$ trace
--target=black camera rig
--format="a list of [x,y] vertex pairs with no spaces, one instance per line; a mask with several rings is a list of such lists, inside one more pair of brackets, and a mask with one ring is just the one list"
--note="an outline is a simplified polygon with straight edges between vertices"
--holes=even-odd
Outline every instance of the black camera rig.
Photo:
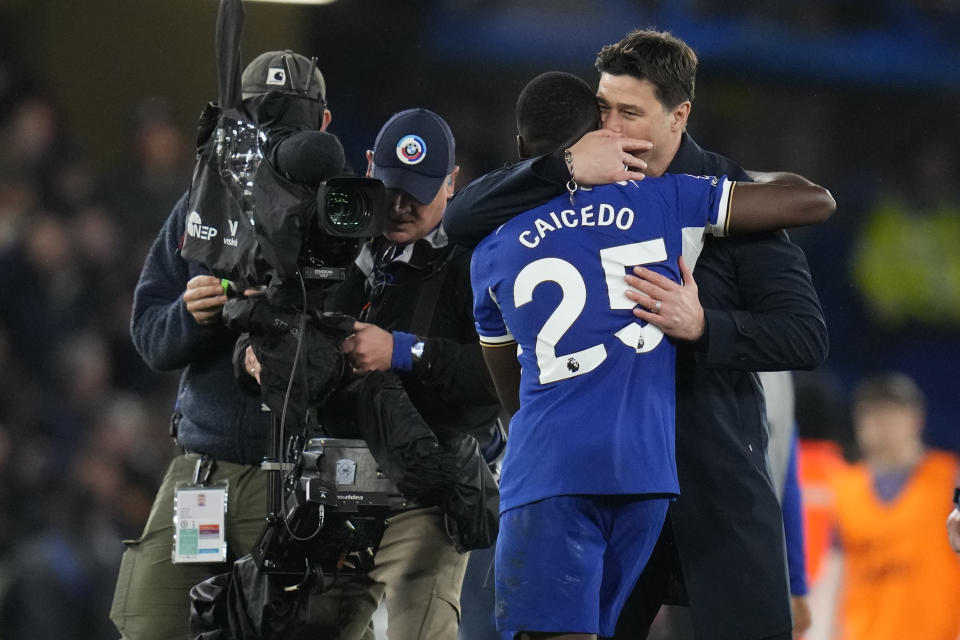
[[[286,582],[291,583],[333,575],[367,573],[373,566],[373,557],[383,535],[388,513],[408,507],[408,502],[389,479],[384,476],[363,440],[332,438],[312,438],[303,446],[303,438],[297,436],[290,439],[292,464],[265,462],[265,470],[281,476],[282,492],[272,491],[267,524],[252,551],[254,561],[262,572],[287,577]],[[277,495],[282,496],[282,504],[276,504]]]
[[[264,468],[271,474],[267,524],[252,554],[260,571],[303,576],[305,566],[328,572],[369,569],[370,554],[382,536],[386,513],[403,498],[381,477],[373,485],[344,483],[326,467],[339,464],[371,467],[360,446],[346,447],[355,454],[332,461],[337,446],[305,440],[305,411],[339,383],[343,365],[338,342],[350,332],[325,322],[319,310],[327,286],[343,279],[363,239],[381,234],[385,212],[384,186],[379,180],[344,176],[345,158],[339,139],[321,129],[325,105],[321,95],[292,86],[291,57],[282,54],[284,84],[276,89],[242,97],[240,42],[243,24],[243,4],[235,0],[221,0],[217,24],[218,102],[207,104],[198,123],[197,160],[191,185],[181,255],[227,282],[226,291],[234,294],[223,309],[224,322],[233,329],[249,333],[268,379],[261,396],[274,424],[274,442]],[[237,298],[236,293],[252,288],[266,290],[259,300]],[[283,452],[284,430],[294,433]],[[284,425],[291,396],[290,425]]]

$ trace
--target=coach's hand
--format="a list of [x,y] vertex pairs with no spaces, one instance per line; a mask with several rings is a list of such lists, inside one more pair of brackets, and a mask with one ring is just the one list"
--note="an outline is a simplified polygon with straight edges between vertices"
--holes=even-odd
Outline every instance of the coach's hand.
[[645,176],[646,162],[632,154],[650,150],[654,144],[648,141],[624,137],[620,134],[606,129],[601,129],[586,134],[570,148],[573,166],[574,178],[579,186],[591,186],[629,180],[642,180]]
[[375,325],[359,322],[354,322],[354,333],[342,342],[342,352],[348,356],[354,374],[364,374],[373,371],[386,371],[391,369],[393,349],[393,334]]
[[698,289],[691,272],[681,256],[678,262],[683,282],[683,286],[662,275],[642,267],[634,267],[634,275],[625,275],[625,281],[633,289],[626,289],[625,296],[634,303],[642,306],[633,308],[633,315],[660,328],[665,335],[681,340],[695,341],[703,335],[705,328],[705,315],[698,296]]

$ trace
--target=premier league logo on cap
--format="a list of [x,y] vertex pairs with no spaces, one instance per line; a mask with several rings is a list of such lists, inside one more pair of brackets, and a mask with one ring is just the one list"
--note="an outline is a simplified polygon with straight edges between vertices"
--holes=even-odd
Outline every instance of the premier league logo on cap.
[[419,163],[425,158],[426,152],[426,145],[422,138],[416,135],[411,135],[403,136],[397,145],[396,152],[397,156],[402,163],[409,165],[414,165]]

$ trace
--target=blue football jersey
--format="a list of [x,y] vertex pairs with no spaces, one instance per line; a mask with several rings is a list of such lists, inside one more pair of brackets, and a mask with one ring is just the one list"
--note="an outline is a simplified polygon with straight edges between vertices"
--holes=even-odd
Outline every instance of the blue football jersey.
[[474,251],[471,268],[476,326],[482,345],[516,349],[521,367],[520,408],[512,419],[501,479],[501,511],[551,496],[574,494],[678,493],[674,449],[675,401],[675,347],[659,329],[634,317],[623,277],[638,264],[681,282],[677,258],[682,254],[691,270],[702,248],[704,234],[724,235],[733,183],[724,178],[668,175],[576,191],[573,205],[566,195],[516,216],[482,241]]

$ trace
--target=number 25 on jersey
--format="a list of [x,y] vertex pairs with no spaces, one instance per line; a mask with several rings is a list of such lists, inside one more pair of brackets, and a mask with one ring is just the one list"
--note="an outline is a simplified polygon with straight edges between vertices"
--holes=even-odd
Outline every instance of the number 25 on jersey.
[[[542,282],[555,281],[561,288],[561,300],[538,333],[536,339],[535,352],[541,384],[556,382],[584,374],[600,366],[607,357],[607,351],[603,344],[598,344],[567,354],[556,354],[556,345],[582,314],[586,303],[587,286],[579,270],[571,262],[555,257],[534,260],[520,271],[514,282],[514,303],[517,309],[532,301],[534,291]],[[634,304],[623,295],[627,287],[624,278],[627,268],[666,261],[668,256],[663,238],[617,246],[600,250],[599,257],[605,276],[605,283],[611,310],[633,309]],[[651,324],[641,325],[635,321],[625,326],[614,334],[624,345],[635,350],[637,354],[649,352],[658,346],[663,338],[662,330]]]

